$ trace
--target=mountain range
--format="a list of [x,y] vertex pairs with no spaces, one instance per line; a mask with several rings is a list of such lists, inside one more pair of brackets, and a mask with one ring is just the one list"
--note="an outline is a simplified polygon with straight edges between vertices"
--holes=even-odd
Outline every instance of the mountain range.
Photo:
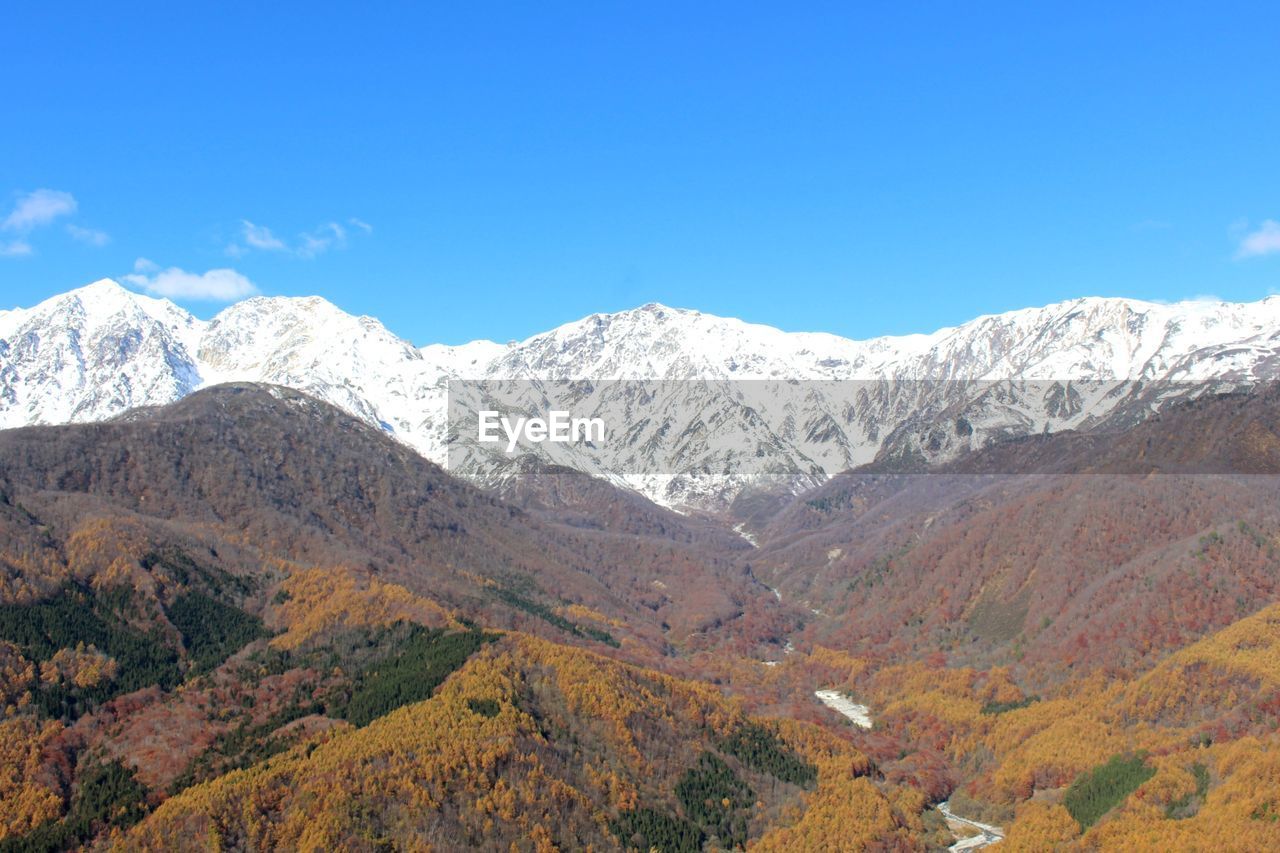
[[613,314],[596,314],[519,342],[416,346],[395,336],[374,318],[350,316],[321,298],[256,297],[231,305],[206,322],[169,302],[134,293],[104,279],[28,308],[0,312],[0,427],[104,420],[135,407],[168,404],[202,387],[229,381],[265,382],[297,389],[334,404],[465,477],[496,488],[511,481],[514,460],[463,435],[454,406],[472,414],[487,401],[523,414],[537,414],[556,400],[575,407],[575,414],[601,417],[613,431],[604,444],[523,446],[523,461],[574,469],[640,492],[663,505],[730,511],[758,491],[796,494],[854,466],[888,458],[939,463],[1011,436],[1133,422],[1175,399],[1280,376],[1280,296],[1249,304],[1198,302],[1159,304],[1127,299],[1089,298],[983,317],[935,333],[857,341],[820,333],[797,333],[655,304]]

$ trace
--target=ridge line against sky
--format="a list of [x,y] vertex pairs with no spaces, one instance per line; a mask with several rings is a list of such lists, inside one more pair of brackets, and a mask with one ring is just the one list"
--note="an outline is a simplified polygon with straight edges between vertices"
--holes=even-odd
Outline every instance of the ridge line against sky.
[[823,331],[853,339],[928,332],[984,315],[1096,294],[1170,302],[1208,294],[1246,303],[1280,290],[1280,170],[1275,168],[1274,43],[1280,8],[1264,3],[1229,3],[1202,10],[1147,4],[1081,4],[1053,11],[1012,3],[867,10],[820,4],[801,11],[716,4],[594,8],[380,9],[300,15],[301,5],[282,3],[265,10],[231,6],[179,12],[157,3],[130,17],[90,8],[70,17],[54,9],[16,8],[0,38],[0,70],[14,83],[0,140],[0,308],[31,304],[105,275],[177,300],[203,317],[245,294],[321,295],[351,313],[376,316],[402,339],[456,344],[479,338],[519,340],[572,319],[658,301],[793,331]]
[[[754,326],[789,334],[837,337],[849,343],[862,344],[883,340],[937,337],[986,320],[1031,312],[1043,312],[1093,300],[1109,302],[1121,301],[1159,309],[1198,306],[1208,309],[1215,305],[1238,307],[1280,299],[1280,294],[1272,294],[1254,302],[1224,301],[1214,296],[1200,296],[1174,302],[1159,300],[1142,300],[1131,297],[1084,296],[1041,305],[1029,305],[998,312],[984,312],[950,325],[910,333],[873,335],[863,338],[849,338],[822,328],[781,329],[768,323],[713,313],[690,307],[652,302],[609,311],[599,311],[578,317],[565,318],[521,338],[501,339],[483,336],[454,344],[431,340],[420,341],[396,335],[402,341],[416,348],[462,346],[477,344],[518,345],[585,322],[599,316],[612,317],[640,312],[650,308],[682,314],[695,314],[715,320]],[[49,301],[57,300],[107,285],[134,296],[167,301],[206,323],[222,312],[244,301],[280,299],[309,301],[317,298],[351,318],[370,319],[395,334],[394,330],[377,316],[348,311],[343,306],[316,294],[276,296],[254,292],[216,303],[212,300],[203,300],[209,310],[197,314],[165,294],[148,292],[142,288],[129,286],[112,278],[104,278],[51,296],[35,304],[16,306],[19,311],[30,311]],[[0,315],[10,309],[0,308]]]

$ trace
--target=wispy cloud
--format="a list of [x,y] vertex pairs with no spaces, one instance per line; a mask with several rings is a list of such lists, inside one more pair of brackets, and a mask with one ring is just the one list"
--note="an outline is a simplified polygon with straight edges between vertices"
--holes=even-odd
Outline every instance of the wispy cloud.
[[0,257],[24,257],[34,254],[33,246],[28,238],[31,232],[54,221],[60,217],[74,213],[77,207],[75,199],[70,193],[46,189],[40,189],[18,196],[13,208],[0,223],[0,233],[9,233],[10,237],[0,240]]
[[287,250],[286,244],[274,235],[268,227],[257,225],[247,220],[242,220],[242,238],[245,245],[251,248],[268,251],[278,251]]
[[100,230],[79,226],[75,224],[67,224],[67,231],[70,236],[79,242],[94,247],[102,247],[107,245],[110,241],[110,236],[104,232]]
[[331,249],[338,249],[345,248],[347,244],[347,230],[335,222],[330,222],[321,226],[313,232],[301,234],[297,254],[302,258],[313,258]]
[[232,269],[223,268],[210,270],[204,273],[189,272],[176,267],[161,269],[156,263],[144,258],[140,258],[134,263],[134,273],[122,276],[123,280],[153,295],[177,299],[226,302],[257,294],[259,290],[248,278]]
[[70,193],[47,189],[38,189],[19,196],[13,209],[0,225],[0,229],[21,233],[27,233],[34,229],[48,224],[61,217],[73,214],[79,205]]
[[[18,195],[12,209],[0,222],[0,234],[9,233],[9,238],[0,240],[0,257],[19,257],[35,254],[30,237],[33,232],[51,225],[58,220],[75,214],[78,209],[78,202],[71,193],[44,188]],[[67,233],[74,239],[86,245],[100,248],[110,242],[110,237],[103,231],[70,223],[66,227]]]
[[1273,254],[1280,253],[1280,222],[1269,219],[1262,222],[1258,228],[1243,234],[1236,253],[1238,259],[1257,257]]
[[[233,257],[241,257],[253,251],[277,252],[305,259],[312,259],[328,251],[347,248],[350,232],[348,227],[335,221],[327,222],[310,231],[300,233],[293,242],[281,238],[267,226],[257,224],[248,220],[242,220],[239,238],[226,247],[226,254]],[[349,218],[348,225],[366,234],[372,233],[372,226],[356,218]]]

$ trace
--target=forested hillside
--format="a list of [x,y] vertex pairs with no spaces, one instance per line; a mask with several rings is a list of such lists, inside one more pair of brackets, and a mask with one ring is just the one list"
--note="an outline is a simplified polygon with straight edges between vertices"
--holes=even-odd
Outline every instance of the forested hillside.
[[849,472],[791,502],[756,532],[762,547],[750,557],[755,576],[779,590],[784,600],[809,610],[805,634],[815,642],[887,656],[944,652],[951,661],[980,666],[1015,665],[1037,689],[1053,686],[1102,666],[1137,673],[1171,651],[1280,599],[1280,474],[1280,393],[1270,385],[1260,393],[1214,397],[1176,406],[1126,431],[1073,433],[1014,440],[929,472],[900,474],[874,466]]
[[[943,849],[966,831],[935,807],[1004,828],[1006,849],[1267,849],[1280,844],[1280,615],[1274,477],[1233,473],[1092,474],[1073,469],[1014,479],[955,469],[920,480],[878,471],[840,479],[776,512],[752,546],[720,518],[676,515],[576,473],[538,471],[500,498],[459,482],[381,434],[323,404],[281,389],[232,385],[109,423],[0,432],[0,850],[277,848],[344,849]],[[1269,459],[1264,400],[1197,403],[1186,416],[1225,430],[1196,450],[1202,461],[1234,441]],[[1063,436],[1036,443],[1035,453],[1070,462],[1065,444],[1087,442],[1089,461],[1148,437],[1128,431],[1108,440]],[[817,702],[816,689],[834,690],[867,707],[868,730]]]

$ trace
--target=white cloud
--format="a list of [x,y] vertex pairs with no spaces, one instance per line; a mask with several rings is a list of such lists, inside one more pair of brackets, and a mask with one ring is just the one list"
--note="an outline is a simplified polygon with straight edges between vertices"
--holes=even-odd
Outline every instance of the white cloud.
[[242,220],[242,235],[245,245],[251,248],[269,251],[287,250],[286,244],[272,233],[268,227],[257,225],[247,220]]
[[73,224],[67,224],[67,231],[73,238],[80,242],[93,247],[102,247],[106,245],[110,242],[110,236],[102,231],[90,228],[83,227]]
[[59,217],[70,215],[77,210],[77,202],[70,193],[47,189],[38,189],[19,197],[15,207],[0,225],[0,229],[22,233],[26,233],[36,228],[49,224]]
[[[0,257],[26,256],[35,253],[29,238],[32,232],[50,225],[58,219],[74,215],[79,207],[73,194],[63,191],[42,188],[18,196],[13,208],[0,222],[0,233],[8,232],[14,236],[6,241],[0,241]],[[66,225],[66,232],[75,240],[92,247],[101,247],[110,243],[110,235],[100,230],[82,226],[73,222]]]
[[232,269],[214,269],[201,274],[190,272],[174,267],[161,270],[155,263],[140,257],[134,264],[135,273],[122,276],[123,280],[140,288],[150,294],[169,298],[212,301],[231,301],[256,294],[258,290],[248,278]]
[[1262,222],[1256,230],[1247,233],[1242,237],[1236,254],[1237,258],[1259,257],[1276,253],[1280,253],[1280,222],[1269,219]]
[[[280,238],[269,227],[256,224],[248,220],[243,220],[239,240],[228,245],[225,250],[228,256],[239,258],[254,250],[281,252],[305,259],[312,259],[331,250],[347,248],[350,232],[347,227],[335,221],[327,222],[308,232],[301,233],[293,243]],[[365,234],[372,233],[372,225],[357,218],[349,218],[347,224]]]

